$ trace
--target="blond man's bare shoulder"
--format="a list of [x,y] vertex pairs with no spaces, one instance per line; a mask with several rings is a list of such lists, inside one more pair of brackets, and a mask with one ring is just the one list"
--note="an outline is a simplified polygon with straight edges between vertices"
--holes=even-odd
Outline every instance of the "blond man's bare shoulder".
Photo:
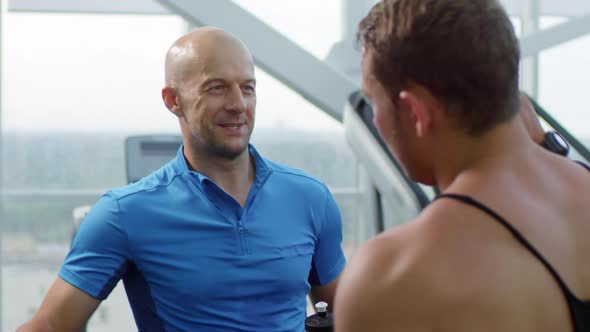
[[[450,200],[439,200],[427,207],[417,218],[394,229],[379,235],[362,246],[353,256],[343,274],[336,297],[336,306],[337,332],[369,330],[374,331],[389,331],[395,328],[406,331],[420,331],[443,319],[453,305],[466,302],[477,293],[482,282],[473,279],[474,270],[482,260],[482,249],[478,244],[480,235],[486,236],[485,232],[473,226],[473,219],[481,218],[481,214],[471,208]],[[474,271],[483,274],[487,271]]]

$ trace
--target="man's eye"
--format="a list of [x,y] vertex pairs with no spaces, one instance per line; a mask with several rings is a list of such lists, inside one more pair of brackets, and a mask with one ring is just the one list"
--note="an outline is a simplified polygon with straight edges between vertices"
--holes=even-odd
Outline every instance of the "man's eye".
[[243,86],[243,90],[247,91],[245,92],[253,93],[255,91],[255,87],[251,86]]
[[224,87],[223,85],[217,85],[212,87],[208,90],[215,91],[221,91],[225,88]]

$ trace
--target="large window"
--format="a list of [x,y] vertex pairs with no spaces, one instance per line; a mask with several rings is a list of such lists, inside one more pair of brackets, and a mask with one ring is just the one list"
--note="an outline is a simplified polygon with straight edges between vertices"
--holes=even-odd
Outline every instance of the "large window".
[[[588,78],[590,77],[590,36],[584,36],[542,52],[539,57],[539,101],[558,121],[589,146],[590,142],[590,126],[586,125],[590,122],[589,109],[590,111],[590,100],[587,95]],[[568,21],[564,18],[549,17],[541,20],[542,27],[548,27]]]
[[[162,133],[178,133],[177,119],[166,110],[160,98],[160,91],[163,81],[163,63],[165,52],[171,43],[189,28],[181,18],[170,16],[152,16],[7,13],[4,53],[5,107],[2,114],[3,211],[2,216],[2,331],[12,331],[33,314],[53,281],[69,248],[74,229],[74,215],[77,208],[93,204],[106,189],[126,185],[124,142],[128,135]],[[341,209],[345,226],[344,242],[347,247],[354,247],[350,223],[358,217],[358,207],[361,203],[357,185],[358,165],[345,140],[341,125],[261,70],[257,69],[258,89],[257,121],[253,142],[265,157],[300,168],[312,175],[325,181],[332,190]],[[88,331],[125,331],[134,329],[131,313],[120,285],[100,307],[89,323]]]
[[[162,106],[159,93],[163,79],[163,51],[187,28],[183,20],[173,16],[152,16],[41,14],[8,13],[5,21],[4,67],[4,106],[2,116],[3,207],[2,224],[2,331],[11,331],[31,316],[54,279],[68,249],[73,232],[74,208],[91,204],[108,188],[125,185],[125,176],[123,143],[126,135],[144,132],[176,132],[177,123]],[[114,295],[101,306],[90,322],[91,331],[133,330],[130,311],[119,286]]]

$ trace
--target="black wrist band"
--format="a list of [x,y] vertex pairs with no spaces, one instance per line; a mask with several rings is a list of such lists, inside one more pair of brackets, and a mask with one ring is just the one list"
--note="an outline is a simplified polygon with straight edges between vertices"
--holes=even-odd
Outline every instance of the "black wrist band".
[[555,131],[550,131],[545,133],[543,142],[541,144],[545,149],[563,156],[567,156],[569,149],[569,145],[562,135]]

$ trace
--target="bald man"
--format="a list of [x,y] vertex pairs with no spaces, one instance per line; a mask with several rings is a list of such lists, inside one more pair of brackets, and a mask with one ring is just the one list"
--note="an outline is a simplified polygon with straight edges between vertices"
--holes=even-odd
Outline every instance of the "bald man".
[[194,31],[178,39],[167,53],[165,67],[165,86],[161,92],[166,108],[178,118],[184,143],[175,158],[157,171],[136,183],[110,191],[101,197],[82,224],[57,279],[31,322],[21,327],[21,331],[78,331],[119,280],[123,281],[138,329],[144,331],[303,331],[306,314],[306,296],[332,303],[338,277],[345,263],[341,247],[341,218],[335,202],[325,184],[299,171],[262,158],[249,142],[254,125],[256,100],[256,85],[253,60],[245,45],[235,37],[217,28],[205,27]]

